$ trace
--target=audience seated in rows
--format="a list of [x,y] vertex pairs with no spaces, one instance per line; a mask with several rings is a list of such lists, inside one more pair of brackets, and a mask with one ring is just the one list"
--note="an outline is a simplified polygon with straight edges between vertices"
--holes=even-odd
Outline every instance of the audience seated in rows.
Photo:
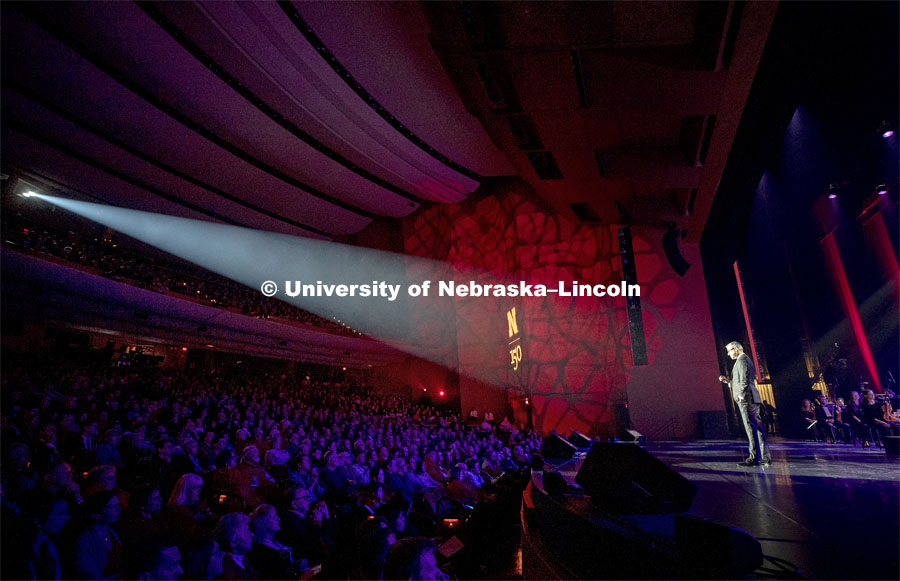
[[46,228],[20,217],[3,216],[2,227],[4,245],[18,250],[41,255],[49,255],[75,266],[109,278],[160,293],[181,295],[212,306],[235,310],[249,316],[260,318],[276,317],[322,328],[330,333],[358,337],[359,333],[335,321],[326,319],[273,298],[268,298],[260,293],[213,273],[198,274],[195,269],[174,261],[169,264],[134,251],[129,252],[121,248],[108,237],[98,240],[70,232],[62,232]]
[[184,373],[167,375],[159,370],[108,366],[86,360],[26,360],[19,355],[2,368],[2,490],[4,574],[12,578],[140,578],[245,579],[303,577],[379,579],[390,562],[393,571],[423,571],[427,578],[439,578],[431,548],[399,550],[391,561],[391,546],[422,534],[435,536],[438,507],[444,499],[466,505],[491,500],[491,483],[505,471],[518,471],[540,447],[540,438],[531,431],[485,431],[461,418],[399,397],[378,395],[361,383],[298,381],[285,377]]

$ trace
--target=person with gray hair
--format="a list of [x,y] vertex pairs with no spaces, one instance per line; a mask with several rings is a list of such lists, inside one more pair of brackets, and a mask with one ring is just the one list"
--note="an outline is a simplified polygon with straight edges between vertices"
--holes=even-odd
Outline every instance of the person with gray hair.
[[727,353],[735,362],[730,381],[727,376],[720,375],[719,380],[731,387],[732,396],[738,408],[749,442],[749,454],[748,458],[737,464],[742,467],[757,466],[761,464],[767,467],[771,462],[771,455],[767,442],[765,431],[760,428],[760,409],[761,399],[755,383],[756,370],[753,362],[744,352],[740,343],[733,341],[726,346]]
[[221,579],[261,579],[259,573],[245,557],[252,546],[252,536],[250,528],[250,517],[242,513],[235,512],[222,515],[215,529],[215,538],[221,548],[225,553],[223,560]]

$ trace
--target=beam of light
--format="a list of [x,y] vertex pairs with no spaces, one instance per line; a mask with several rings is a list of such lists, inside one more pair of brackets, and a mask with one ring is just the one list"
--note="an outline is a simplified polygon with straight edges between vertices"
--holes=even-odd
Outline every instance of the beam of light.
[[[196,264],[258,291],[265,281],[274,281],[278,288],[277,298],[329,319],[338,319],[371,336],[389,342],[416,342],[415,331],[405,324],[416,304],[405,291],[409,284],[422,281],[408,279],[407,273],[413,270],[422,277],[440,272],[439,265],[431,261],[335,243],[213,223],[36,194],[39,198]],[[378,286],[377,297],[286,297],[285,282],[298,280],[305,284],[337,284]],[[447,300],[437,306],[448,309],[445,315],[452,316],[452,303]],[[391,301],[391,285],[401,285],[401,289]],[[441,301],[429,301],[432,308]],[[415,269],[410,268],[410,261],[416,261]]]
[[[259,291],[265,281],[274,281],[278,288],[276,298],[328,319],[338,320],[356,330],[405,352],[460,372],[456,349],[447,350],[446,336],[438,331],[452,325],[454,341],[458,310],[457,299],[449,296],[438,297],[437,282],[455,280],[453,267],[448,263],[335,243],[220,224],[35,194],[40,199],[111,228]],[[299,281],[303,284],[362,285],[378,289],[379,296],[285,296],[285,281]],[[508,387],[516,384],[503,376],[506,371],[506,360],[499,356],[496,369],[465,369],[465,374],[492,385]],[[459,274],[458,284],[472,280],[505,284],[510,283],[482,273],[469,271]],[[411,297],[406,291],[412,285],[420,285],[425,280],[432,281],[429,297]],[[505,352],[506,317],[497,320],[499,355]],[[490,330],[490,321],[478,327]],[[424,320],[431,324],[416,324]]]
[[737,261],[734,261],[733,266],[735,275],[748,336],[749,345],[752,355],[756,372],[756,382],[762,383],[762,379],[756,346],[753,334],[749,312],[744,291],[742,279]]
[[862,324],[854,297],[852,293],[833,233],[829,233],[823,240],[823,246],[828,264],[837,285],[845,312],[849,318],[852,330],[867,369],[878,391],[881,392],[881,383]]
[[[878,212],[864,223],[864,231],[867,239],[885,278],[896,283],[900,283],[900,270],[891,238],[888,232],[882,212]],[[900,284],[897,284],[897,289],[900,293]],[[897,299],[900,301],[900,294]]]
[[[859,307],[860,318],[866,321],[870,336],[876,345],[881,345],[897,338],[900,321],[900,312],[897,304],[892,297],[896,291],[894,282],[886,282]],[[815,354],[824,354],[833,352],[833,346],[842,342],[844,338],[851,332],[848,318],[844,318],[838,323],[815,341],[812,350]],[[856,385],[841,386],[843,391],[858,390]],[[827,358],[820,358],[820,373],[824,368]]]

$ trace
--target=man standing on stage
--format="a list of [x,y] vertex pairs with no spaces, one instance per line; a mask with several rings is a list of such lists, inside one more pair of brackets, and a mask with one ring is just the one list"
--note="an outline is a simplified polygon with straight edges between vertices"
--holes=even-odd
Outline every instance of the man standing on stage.
[[[771,456],[767,443],[765,431],[760,428],[760,409],[761,399],[754,382],[756,373],[754,363],[744,352],[740,343],[733,341],[726,346],[727,353],[735,362],[732,372],[732,377],[730,381],[725,375],[719,376],[719,380],[731,386],[732,396],[738,407],[749,442],[749,457],[737,465],[744,467],[770,464]],[[762,450],[760,455],[760,443]]]

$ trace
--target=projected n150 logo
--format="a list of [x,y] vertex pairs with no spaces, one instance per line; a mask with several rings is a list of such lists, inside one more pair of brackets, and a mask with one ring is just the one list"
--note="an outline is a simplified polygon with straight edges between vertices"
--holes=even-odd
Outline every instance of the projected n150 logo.
[[523,358],[523,352],[521,342],[521,335],[519,331],[515,306],[507,312],[508,333],[510,360],[510,364],[515,372]]

